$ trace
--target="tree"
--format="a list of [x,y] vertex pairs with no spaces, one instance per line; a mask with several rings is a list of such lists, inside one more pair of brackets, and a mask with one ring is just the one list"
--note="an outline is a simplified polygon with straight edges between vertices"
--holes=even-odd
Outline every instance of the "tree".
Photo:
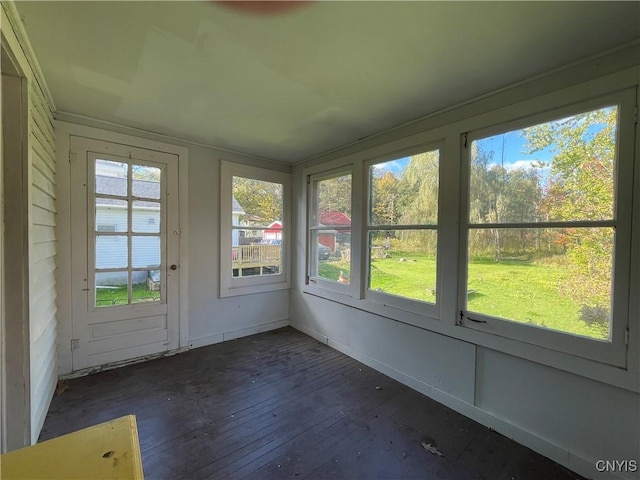
[[394,224],[398,218],[398,180],[392,172],[388,171],[376,174],[375,170],[371,180],[371,223],[377,225]]
[[340,212],[351,218],[351,175],[343,175],[343,176],[322,180],[318,182],[317,192],[318,210],[319,213],[336,211],[334,212]]
[[263,225],[268,225],[274,221],[282,220],[282,209],[283,193],[281,184],[248,178],[233,176],[233,195],[242,207],[246,214],[258,217],[262,220]]
[[[551,176],[547,185],[543,208],[550,220],[569,221],[605,220],[614,218],[614,177],[616,145],[617,108],[609,107],[557,121],[535,126],[524,131],[531,153],[547,148],[554,154],[551,164]],[[557,235],[556,241],[563,244],[574,273],[570,282],[565,285],[565,293],[587,307],[609,306],[610,302],[614,236],[613,229],[604,227],[587,228],[568,228]]]

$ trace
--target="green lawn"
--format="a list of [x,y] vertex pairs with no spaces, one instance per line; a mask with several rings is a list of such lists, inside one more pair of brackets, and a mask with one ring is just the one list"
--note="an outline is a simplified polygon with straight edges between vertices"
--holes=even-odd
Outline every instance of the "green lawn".
[[[128,303],[127,285],[115,288],[100,288],[96,289],[96,306],[100,307],[105,306],[120,305],[124,305]],[[133,303],[160,300],[160,291],[150,291],[145,283],[140,284],[134,284],[132,288],[133,299]]]
[[[607,338],[608,328],[600,324],[586,325],[580,318],[580,306],[571,299],[560,294],[560,285],[568,279],[570,274],[566,266],[549,264],[542,265],[531,261],[508,260],[500,263],[479,260],[471,262],[469,270],[468,297],[468,310],[539,326],[597,338]],[[400,254],[396,252],[391,258],[371,260],[371,289],[408,298],[431,302],[435,302],[436,266],[435,259],[420,255]],[[348,263],[328,261],[320,263],[320,276],[335,281],[341,271],[349,277]]]

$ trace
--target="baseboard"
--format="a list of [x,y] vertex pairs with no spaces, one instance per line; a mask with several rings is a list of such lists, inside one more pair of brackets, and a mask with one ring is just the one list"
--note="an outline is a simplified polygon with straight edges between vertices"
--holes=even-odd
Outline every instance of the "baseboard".
[[308,335],[322,343],[343,353],[446,406],[511,439],[527,447],[569,469],[587,478],[626,480],[639,477],[629,477],[614,473],[599,472],[595,471],[595,460],[591,460],[571,452],[560,446],[550,441],[540,437],[509,422],[445,392],[414,377],[405,374],[392,367],[308,327],[300,325],[291,319],[290,326]]
[[188,350],[186,347],[174,350],[161,352],[157,353],[134,358],[106,364],[94,367],[90,367],[74,371],[67,374],[59,375],[58,379],[63,380],[76,378],[113,369],[119,368],[125,366],[148,361],[156,359],[175,355],[176,354],[182,353]]
[[189,348],[198,348],[251,335],[252,335],[289,326],[290,323],[288,319],[287,319],[261,324],[246,328],[192,339],[189,342]]

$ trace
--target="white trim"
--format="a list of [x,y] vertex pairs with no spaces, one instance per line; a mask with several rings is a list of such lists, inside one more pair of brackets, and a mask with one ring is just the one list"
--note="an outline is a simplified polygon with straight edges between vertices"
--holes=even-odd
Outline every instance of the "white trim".
[[[463,401],[454,396],[373,358],[319,332],[291,321],[290,326],[368,366],[452,409],[487,427],[491,428],[513,440],[588,478],[592,478],[597,473],[591,460],[571,452],[524,429],[476,406]],[[598,478],[620,479],[631,478],[616,474],[604,475],[598,474]]]
[[[34,59],[24,51],[26,38],[23,31],[16,27],[18,17],[14,5],[3,2],[0,6],[0,55],[7,55],[7,60],[15,67],[15,84],[12,88],[19,91],[17,121],[8,124],[14,129],[9,134],[17,138],[8,155],[14,160],[8,163],[3,154],[7,145],[1,140],[0,157],[2,200],[0,207],[3,217],[0,226],[2,242],[2,259],[0,263],[0,274],[3,278],[0,326],[0,366],[2,383],[0,402],[1,429],[0,434],[0,453],[30,445],[32,441],[32,430],[37,420],[32,413],[31,345],[30,332],[30,259],[29,255],[31,242],[31,147],[31,94],[29,88],[35,78],[31,66]],[[4,251],[11,251],[11,260],[4,255]],[[8,316],[18,321],[5,322]],[[4,137],[4,132],[0,131],[0,138]],[[8,275],[12,282],[5,281]],[[9,204],[8,198],[14,201]],[[3,106],[7,104],[3,98]]]
[[[460,233],[460,255],[458,275],[458,309],[484,323],[465,321],[461,318],[457,325],[467,328],[499,335],[620,367],[626,368],[627,357],[624,336],[629,321],[628,308],[628,288],[623,287],[629,283],[630,252],[631,200],[633,162],[621,160],[632,158],[633,136],[630,131],[633,125],[633,114],[636,90],[628,89],[623,91],[600,96],[556,109],[552,109],[530,116],[521,116],[513,121],[507,121],[469,132],[467,137],[468,147],[461,158],[462,164],[460,182],[461,186]],[[607,107],[614,105],[618,107],[617,157],[614,182],[615,186],[613,218],[605,221],[589,221],[524,223],[523,227],[535,229],[545,228],[556,223],[566,226],[594,226],[613,225],[616,229],[616,236],[613,285],[617,286],[614,291],[610,340],[605,341],[574,335],[569,332],[540,328],[467,310],[467,299],[466,295],[468,268],[467,253],[468,231],[473,228],[491,229],[492,223],[470,225],[468,219],[470,180],[471,145],[475,140]]]
[[[71,238],[70,213],[71,209],[70,182],[70,142],[71,136],[92,139],[176,155],[178,160],[179,218],[180,226],[179,253],[180,257],[179,280],[180,285],[179,302],[179,349],[188,347],[188,320],[189,310],[188,306],[189,252],[188,196],[189,156],[188,148],[93,127],[56,120],[56,159],[59,171],[57,176],[58,210],[58,223],[57,234],[59,247],[58,252],[57,284],[58,288],[58,312],[59,318],[67,319],[71,318]],[[70,320],[58,324],[58,339],[59,375],[69,374],[72,370],[70,342],[73,337]]]
[[[291,274],[291,185],[290,174],[221,160],[220,165],[220,287],[219,294],[221,298],[264,292],[289,289]],[[232,187],[232,179],[235,175],[282,185],[283,199],[283,222],[281,261],[281,273],[273,275],[242,277],[232,277]]]

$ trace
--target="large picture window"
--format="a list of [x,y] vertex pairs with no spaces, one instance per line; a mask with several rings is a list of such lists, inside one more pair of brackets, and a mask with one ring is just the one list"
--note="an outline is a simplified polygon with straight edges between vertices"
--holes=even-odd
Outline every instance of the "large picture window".
[[[620,107],[615,103],[569,115],[559,116],[552,120],[487,135],[470,136],[469,147],[467,216],[466,270],[461,287],[462,319],[467,325],[500,333],[519,331],[509,324],[529,327],[533,337],[556,332],[575,338],[610,343],[613,338],[613,317],[623,324],[623,315],[614,316],[616,295],[625,293],[616,291],[614,277],[617,273],[624,279],[624,267],[616,257],[618,218],[617,186],[620,173],[618,168]],[[529,334],[520,330],[525,339]]]
[[288,249],[288,192],[288,175],[247,166],[224,162],[222,166],[221,207],[221,287],[221,295],[234,295],[285,287],[288,283],[286,253]]
[[402,299],[431,303],[436,303],[437,293],[437,239],[439,188],[439,149],[433,149],[421,153],[369,165],[368,232],[368,298],[382,298],[386,304],[394,304],[394,296],[399,305],[403,305]]

